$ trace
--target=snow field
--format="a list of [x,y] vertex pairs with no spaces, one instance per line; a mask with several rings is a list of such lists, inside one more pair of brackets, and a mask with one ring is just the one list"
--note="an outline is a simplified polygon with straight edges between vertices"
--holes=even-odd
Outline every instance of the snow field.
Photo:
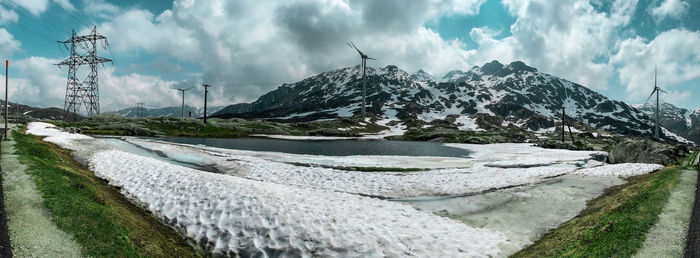
[[[305,188],[321,189],[388,198],[401,198],[421,196],[438,196],[471,194],[493,189],[538,182],[544,178],[566,174],[577,169],[575,165],[548,166],[511,169],[485,166],[483,162],[467,168],[447,168],[428,171],[408,172],[361,172],[315,167],[298,166],[274,161],[257,151],[253,157],[250,152],[198,146],[175,145],[144,140],[128,139],[133,143],[149,149],[161,151],[170,157],[170,152],[185,153],[192,155],[205,155],[216,164],[219,169],[225,173],[259,181],[270,182]],[[317,157],[319,159],[329,158],[324,162],[327,164],[388,166],[381,158],[371,159],[377,163],[361,162],[362,158],[351,156],[347,157]],[[403,161],[407,166],[426,161],[415,157],[409,157]],[[448,158],[440,159],[459,160],[465,165],[471,164],[470,159]],[[288,154],[272,153],[278,157]]]
[[[114,150],[114,145],[88,136],[63,132],[47,123],[30,123],[28,133],[45,136],[45,140],[75,151],[74,155],[87,160],[95,173],[121,189],[122,193],[215,254],[250,256],[264,253],[271,256],[388,256],[479,257],[504,256],[517,250],[546,230],[554,227],[580,210],[577,205],[537,222],[522,223],[527,210],[546,211],[552,204],[530,191],[520,193],[519,189],[549,184],[537,184],[552,177],[567,174],[584,178],[606,180],[653,172],[663,166],[650,164],[628,164],[606,165],[598,161],[606,153],[543,149],[527,144],[492,144],[488,145],[454,144],[448,145],[473,151],[469,158],[443,158],[433,157],[357,156],[335,157],[232,150],[128,138],[129,142],[151,150],[161,151],[173,160],[202,164],[214,164],[228,175],[209,173],[130,153]],[[493,197],[509,203],[502,213],[497,209],[485,218],[447,209],[463,216],[466,224],[398,203],[358,195],[367,195],[392,198],[462,195],[487,207],[495,207]],[[296,166],[285,163],[296,160],[312,165],[415,167],[419,165],[438,169],[418,172],[361,172],[315,167]],[[575,200],[588,200],[596,191],[582,195],[575,192],[569,195]],[[476,193],[499,188],[509,188],[485,194]],[[546,203],[541,210],[531,204],[540,202]],[[512,190],[520,195],[507,194]]]
[[591,168],[587,168],[575,171],[574,174],[589,176],[610,176],[627,177],[645,174],[649,173],[654,172],[663,168],[664,166],[656,164],[632,163],[622,163],[620,164],[614,164],[602,166]]
[[33,122],[28,124],[27,129],[27,133],[39,136],[45,136],[44,141],[50,142],[60,146],[67,149],[74,150],[79,150],[80,146],[72,141],[75,140],[89,140],[94,138],[86,135],[70,133],[62,131],[53,125],[48,123],[38,122]]
[[297,256],[377,256],[400,257],[404,256],[477,257],[496,256],[499,252],[498,245],[506,241],[506,237],[499,232],[474,228],[453,220],[440,217],[428,212],[419,211],[409,206],[370,198],[324,190],[305,189],[204,172],[120,151],[109,150],[96,153],[91,160],[91,169],[99,176],[108,180],[111,184],[119,187],[124,195],[134,200],[215,254],[232,255],[252,255],[259,254]]

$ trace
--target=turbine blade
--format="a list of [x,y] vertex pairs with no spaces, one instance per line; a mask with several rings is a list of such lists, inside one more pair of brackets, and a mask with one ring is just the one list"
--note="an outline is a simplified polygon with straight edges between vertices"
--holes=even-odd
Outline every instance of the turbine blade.
[[653,95],[656,91],[658,89],[655,88],[649,96],[647,100],[645,102],[646,104],[649,100]]
[[667,94],[671,94],[670,93],[660,88],[658,88],[659,91]]
[[367,57],[365,58],[371,60],[377,60],[375,58]]
[[347,43],[350,47],[354,48],[361,56],[362,57],[366,56],[363,54],[365,53],[363,53],[356,47],[354,43],[350,42],[351,43]]

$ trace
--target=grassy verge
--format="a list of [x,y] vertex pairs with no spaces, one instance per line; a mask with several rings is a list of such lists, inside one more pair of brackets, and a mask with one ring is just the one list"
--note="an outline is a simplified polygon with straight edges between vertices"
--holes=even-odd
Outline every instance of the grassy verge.
[[589,202],[587,207],[579,216],[563,224],[530,246],[513,255],[514,257],[628,257],[634,254],[643,245],[646,232],[658,221],[658,217],[669,197],[671,191],[678,181],[681,174],[682,168],[678,167],[672,167],[654,173],[630,178],[628,183],[608,189],[602,196]]
[[72,235],[83,248],[84,255],[94,257],[190,257],[197,256],[195,252],[175,230],[162,224],[154,217],[148,214],[142,209],[132,204],[113,187],[109,186],[71,158],[69,151],[42,141],[40,137],[30,135],[13,130],[12,136],[17,143],[15,147],[21,162],[28,166],[27,173],[33,175],[37,187],[43,196],[45,204],[51,213],[54,221],[60,229]]

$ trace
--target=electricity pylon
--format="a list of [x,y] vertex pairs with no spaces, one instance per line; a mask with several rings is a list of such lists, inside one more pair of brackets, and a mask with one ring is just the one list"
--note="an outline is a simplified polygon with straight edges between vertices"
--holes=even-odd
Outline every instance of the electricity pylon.
[[[81,36],[77,36],[74,30],[72,32],[72,37],[65,41],[58,41],[68,49],[70,44],[70,57],[58,64],[59,67],[64,66],[68,66],[68,72],[66,92],[64,106],[64,118],[67,119],[69,114],[73,113],[73,119],[75,119],[82,105],[84,105],[88,116],[100,113],[98,79],[98,65],[107,62],[112,62],[112,60],[98,56],[97,53],[97,42],[103,40],[103,48],[106,49],[108,45],[106,37],[96,34],[96,26],[94,26],[90,34]],[[78,70],[81,65],[90,65],[90,71],[84,80],[79,79],[77,74]],[[80,48],[85,51],[82,54],[77,52]]]

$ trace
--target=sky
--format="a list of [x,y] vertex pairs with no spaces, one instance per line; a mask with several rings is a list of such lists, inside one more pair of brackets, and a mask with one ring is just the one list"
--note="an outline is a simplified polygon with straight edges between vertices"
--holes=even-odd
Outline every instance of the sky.
[[290,0],[286,1],[258,0],[160,0],[146,1],[124,0],[0,0],[0,58],[10,60],[9,100],[40,107],[63,107],[66,90],[67,68],[54,65],[69,57],[66,48],[57,42],[70,38],[72,29],[82,36],[96,26],[98,33],[107,37],[108,45],[98,44],[98,55],[115,60],[100,67],[99,80],[101,111],[111,111],[144,103],[149,108],[178,106],[181,100],[180,93],[170,88],[194,88],[186,93],[186,104],[198,107],[203,106],[203,83],[210,84],[210,107],[251,101],[284,83],[291,83],[323,72],[359,64],[357,53],[345,44],[350,41],[378,61],[368,61],[368,67],[395,65],[411,74],[421,69],[439,77],[452,70],[468,70],[494,60],[505,64],[519,60],[539,70],[583,85],[614,99],[632,103],[644,103],[653,87],[655,65],[658,66],[658,84],[670,93],[661,96],[663,101],[692,110],[700,105],[700,0],[410,0]]

